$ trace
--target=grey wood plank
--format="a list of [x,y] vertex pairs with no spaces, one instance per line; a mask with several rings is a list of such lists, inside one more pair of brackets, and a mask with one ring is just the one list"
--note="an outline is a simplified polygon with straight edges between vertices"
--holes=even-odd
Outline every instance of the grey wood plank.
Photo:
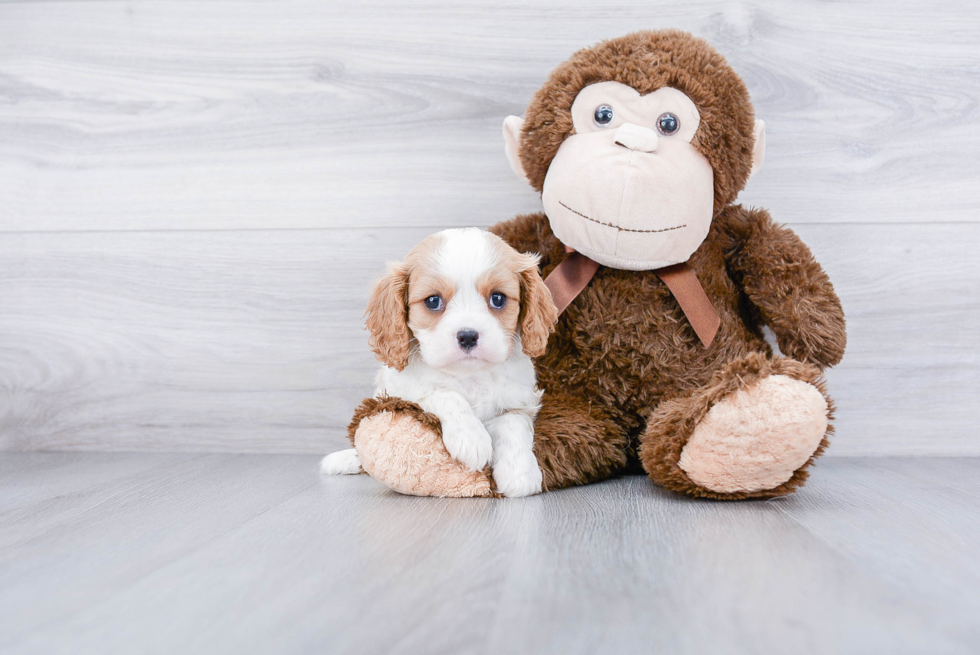
[[[489,652],[499,652],[518,642],[527,652],[834,653],[891,652],[969,652],[965,643],[932,626],[945,610],[928,607],[845,560],[805,529],[796,529],[775,516],[774,503],[741,504],[707,503],[674,497],[653,488],[646,478],[636,477],[629,496],[601,486],[595,496],[613,492],[618,501],[611,505],[601,501],[593,516],[581,517],[550,534],[532,527],[522,547],[516,551],[512,585],[502,602]],[[958,612],[953,620],[961,626],[971,620],[969,613]],[[597,626],[579,631],[571,626]]]
[[129,449],[220,448],[222,442],[237,450],[319,451],[341,445],[341,428],[372,384],[375,364],[361,327],[368,289],[388,258],[399,258],[428,231],[408,230],[387,241],[371,231],[309,232],[90,234],[68,236],[58,244],[41,234],[5,236],[0,246],[5,251],[0,296],[0,347],[4,363],[0,375],[8,392],[0,408],[0,441],[6,449]]
[[[6,568],[31,570],[20,585],[0,584],[0,647],[10,653],[223,652],[643,653],[973,653],[976,617],[975,551],[964,546],[980,538],[980,510],[947,487],[947,478],[978,479],[978,458],[929,460],[934,466],[919,467],[920,460],[836,459],[822,462],[809,486],[793,498],[767,502],[721,503],[680,498],[657,489],[640,476],[518,500],[449,500],[398,496],[364,475],[316,481],[316,457],[217,456],[168,485],[133,479],[124,504],[103,503],[83,521],[68,521],[62,530],[39,535],[29,546],[0,549]],[[272,505],[260,498],[263,486],[268,494],[288,487],[294,491]],[[243,475],[254,492],[241,494]]]
[[1,3],[0,15],[0,231],[421,226],[483,224],[540,206],[533,193],[511,175],[502,155],[500,125],[506,114],[520,113],[549,71],[576,49],[641,28],[680,27],[712,40],[744,77],[768,126],[769,162],[745,194],[746,201],[771,207],[783,219],[795,222],[894,222],[975,221],[979,201],[980,83],[975,35],[980,6],[967,0],[833,3],[714,0],[680,3],[627,0],[607,10],[584,0],[539,3],[265,2]]
[[911,227],[895,225],[863,227],[792,225],[827,270],[844,305],[849,341],[843,362],[826,373],[838,410],[832,453],[844,455],[927,454],[980,454],[974,421],[962,409],[973,406],[980,388],[980,333],[969,328],[980,319],[980,280],[967,270],[974,268],[972,251],[980,241],[980,233],[960,232],[957,226],[941,224]]
[[[980,646],[980,531],[980,479],[976,474],[977,459],[964,464],[945,458],[887,458],[865,459],[835,459],[831,465],[819,465],[806,492],[773,504],[859,568],[903,591],[903,595],[935,608],[934,624],[964,643]],[[955,610],[948,606],[955,601]]]
[[[419,228],[399,230],[249,231],[208,232],[5,234],[0,242],[0,449],[169,450],[323,453],[343,446],[346,423],[358,401],[370,394],[377,364],[367,346],[362,317],[369,289],[387,259],[398,259],[429,230]],[[850,337],[845,361],[828,375],[839,408],[834,454],[980,454],[972,408],[980,389],[980,335],[963,327],[980,323],[980,265],[974,255],[980,226],[943,225],[794,225],[827,268],[844,303]]]
[[[82,475],[74,476],[78,486],[55,502],[40,493],[32,511],[5,516],[0,524],[0,615],[4,624],[0,650],[18,635],[24,635],[115,594],[158,568],[194,550],[277,505],[316,482],[315,464],[307,457],[300,464],[288,457],[202,456],[181,461],[165,454],[141,455],[152,466],[102,485],[88,486]],[[127,454],[94,454],[78,466],[91,466],[95,471],[110,470],[106,462],[127,459]],[[39,460],[38,454],[3,454],[28,466]],[[35,482],[42,491],[47,473],[41,466]]]
[[172,465],[188,461],[201,455],[171,453],[151,458],[139,453],[40,453],[29,453],[13,458],[0,457],[0,525],[9,525],[16,513],[27,514],[33,519],[37,518],[38,504],[42,502],[70,502],[79,491],[89,493],[93,487],[112,485],[119,479],[145,473],[148,469],[164,465]]

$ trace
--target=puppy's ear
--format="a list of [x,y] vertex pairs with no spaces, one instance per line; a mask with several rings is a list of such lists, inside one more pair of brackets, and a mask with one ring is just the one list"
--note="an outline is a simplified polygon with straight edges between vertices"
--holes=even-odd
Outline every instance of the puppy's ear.
[[402,262],[389,264],[387,274],[375,286],[366,309],[366,326],[370,333],[369,343],[378,360],[390,367],[400,371],[407,367],[409,356],[412,336],[407,324],[407,301],[406,296],[409,280],[408,267]]
[[521,285],[521,311],[519,319],[523,349],[529,357],[538,357],[545,352],[549,336],[557,321],[558,313],[550,291],[545,285],[538,271],[539,255],[522,254],[520,275]]

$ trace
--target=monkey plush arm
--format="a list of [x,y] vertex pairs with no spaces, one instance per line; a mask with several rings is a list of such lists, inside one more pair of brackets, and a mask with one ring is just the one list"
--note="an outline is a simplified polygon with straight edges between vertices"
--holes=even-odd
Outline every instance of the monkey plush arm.
[[780,349],[785,355],[826,368],[837,364],[842,359],[846,343],[845,321],[841,304],[828,277],[808,248],[793,231],[773,222],[767,211],[759,209],[748,210],[736,205],[728,211],[721,222],[729,241],[726,245],[729,273],[758,311],[759,316],[775,333]]

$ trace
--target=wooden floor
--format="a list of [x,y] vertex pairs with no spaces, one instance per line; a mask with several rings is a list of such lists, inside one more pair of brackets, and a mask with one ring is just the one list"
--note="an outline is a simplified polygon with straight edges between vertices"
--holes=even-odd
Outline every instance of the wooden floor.
[[316,457],[302,455],[0,453],[0,653],[699,653],[976,653],[980,644],[980,458],[828,458],[820,463],[810,484],[795,497],[765,502],[721,503],[677,498],[638,476],[516,501],[448,500],[397,496],[366,476],[319,479]]

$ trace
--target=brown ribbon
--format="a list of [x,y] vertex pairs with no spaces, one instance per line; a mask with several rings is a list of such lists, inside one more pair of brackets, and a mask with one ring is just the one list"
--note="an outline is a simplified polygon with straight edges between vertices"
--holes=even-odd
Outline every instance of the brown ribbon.
[[544,282],[551,292],[554,303],[560,315],[588,284],[595,274],[599,266],[597,262],[575,251],[571,251],[568,255],[547,277]]
[[710,346],[720,326],[720,318],[704,291],[693,269],[686,263],[681,263],[658,269],[654,271],[669,289],[677,301],[705,348]]
[[[720,318],[704,291],[693,269],[686,262],[654,270],[674,296],[705,348],[710,346],[720,326]],[[588,284],[598,269],[599,264],[582,254],[568,249],[571,253],[545,278],[545,284],[551,292],[560,315]]]

